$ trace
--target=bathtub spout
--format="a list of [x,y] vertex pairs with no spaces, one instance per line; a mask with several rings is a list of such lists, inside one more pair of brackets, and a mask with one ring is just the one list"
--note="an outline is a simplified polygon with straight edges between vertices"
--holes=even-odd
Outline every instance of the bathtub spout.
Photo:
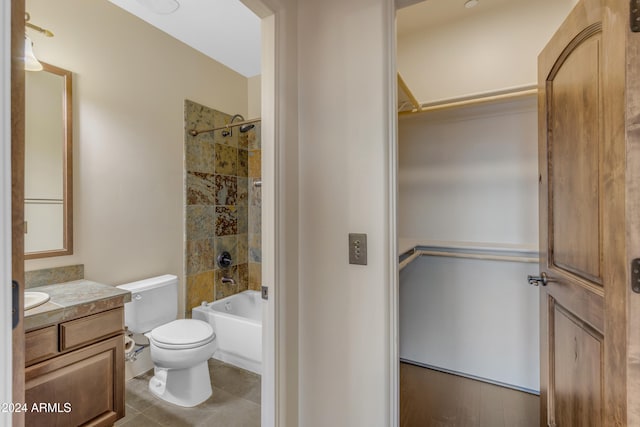
[[229,284],[234,285],[236,284],[233,278],[222,277],[221,282]]

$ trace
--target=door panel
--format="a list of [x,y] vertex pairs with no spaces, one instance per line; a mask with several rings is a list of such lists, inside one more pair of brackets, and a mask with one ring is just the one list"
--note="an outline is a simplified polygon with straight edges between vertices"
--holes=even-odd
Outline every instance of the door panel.
[[583,35],[564,52],[547,80],[547,94],[549,162],[550,208],[552,214],[550,247],[553,265],[594,283],[602,284],[600,262],[600,172],[599,165],[601,134],[601,123],[599,116],[601,109],[600,82],[600,31],[583,40]]
[[628,2],[617,0],[580,0],[568,17],[539,56],[539,79],[540,268],[548,277],[548,284],[540,288],[541,390],[541,425],[558,426],[627,426],[627,340],[628,322],[626,310],[627,282],[625,195],[625,77],[628,18]]
[[[554,338],[551,343],[555,347],[551,349],[554,356],[554,369],[551,376],[554,407],[555,421],[558,426],[577,426],[602,425],[602,405],[604,394],[602,375],[602,356],[604,347],[603,336],[551,299]],[[575,394],[574,390],[581,390]]]

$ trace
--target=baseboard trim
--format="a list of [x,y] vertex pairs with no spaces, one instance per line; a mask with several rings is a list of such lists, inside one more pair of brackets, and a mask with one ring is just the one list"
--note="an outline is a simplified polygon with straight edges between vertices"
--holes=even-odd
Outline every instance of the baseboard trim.
[[523,392],[534,395],[539,396],[540,394],[539,390],[535,390],[522,387],[489,379],[469,374],[435,366],[402,358],[400,358],[400,362],[409,364],[437,371],[462,377],[495,385]]

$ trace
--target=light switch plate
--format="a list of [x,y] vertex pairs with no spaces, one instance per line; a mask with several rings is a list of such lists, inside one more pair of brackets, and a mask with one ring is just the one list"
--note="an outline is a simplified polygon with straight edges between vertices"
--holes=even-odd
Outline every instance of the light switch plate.
[[349,263],[359,265],[367,265],[367,235],[362,233],[349,233]]

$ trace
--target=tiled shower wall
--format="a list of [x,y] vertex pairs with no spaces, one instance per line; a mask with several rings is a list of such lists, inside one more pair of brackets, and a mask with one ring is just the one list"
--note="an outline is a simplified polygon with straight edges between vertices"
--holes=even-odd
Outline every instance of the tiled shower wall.
[[[259,290],[261,282],[261,190],[255,183],[261,177],[260,123],[247,133],[241,133],[238,127],[232,128],[232,134],[224,137],[221,130],[192,136],[188,132],[192,129],[204,130],[223,126],[231,121],[231,115],[185,100],[185,201],[186,205],[185,226],[186,315],[190,317],[192,308],[204,301],[216,300],[248,289]],[[230,252],[233,262],[230,267],[222,269],[216,263],[217,256],[224,251]],[[236,284],[222,283],[222,277],[232,278]]]

